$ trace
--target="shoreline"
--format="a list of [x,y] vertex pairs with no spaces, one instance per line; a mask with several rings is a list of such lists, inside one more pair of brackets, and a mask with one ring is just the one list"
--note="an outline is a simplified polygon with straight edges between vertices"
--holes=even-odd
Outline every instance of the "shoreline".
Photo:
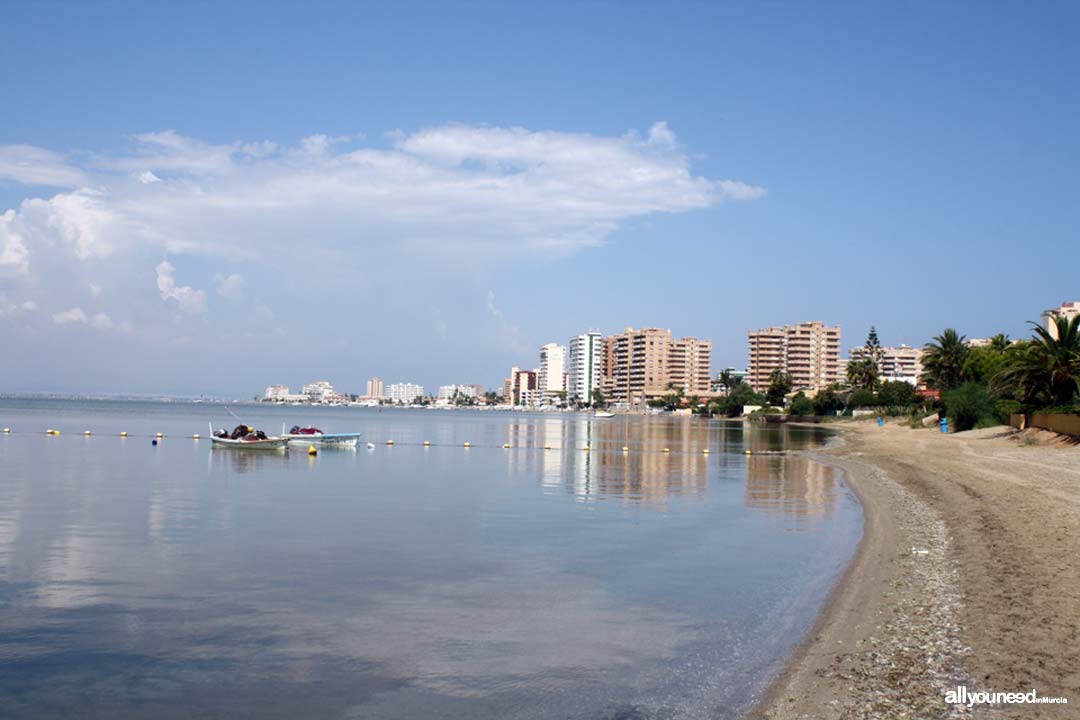
[[[744,717],[750,720],[818,720],[831,718],[952,717],[1075,717],[1080,705],[1080,654],[1076,649],[1080,608],[1080,572],[1070,566],[1080,552],[1080,450],[1039,431],[1026,434],[999,428],[952,435],[888,425],[851,424],[838,429],[841,440],[806,455],[840,469],[864,511],[863,535],[845,570],[837,577],[813,625]],[[944,692],[959,685],[975,690],[1015,691],[1037,689],[1041,695],[1066,697],[1069,705],[949,706]],[[1018,594],[1032,595],[1034,587],[1047,596],[1045,613],[1018,613]],[[1025,567],[1024,559],[1041,550],[1050,558],[1047,568]],[[1048,522],[1058,543],[1047,550],[1043,529]],[[1028,502],[1030,515],[1013,512],[1020,497]],[[1011,583],[1016,592],[994,592]],[[1034,467],[1041,471],[1033,477],[1025,473]]]

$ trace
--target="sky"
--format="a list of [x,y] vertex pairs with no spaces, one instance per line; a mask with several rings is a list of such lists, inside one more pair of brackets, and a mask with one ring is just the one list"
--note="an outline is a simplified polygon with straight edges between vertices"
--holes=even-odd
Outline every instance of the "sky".
[[1080,204],[1076,181],[1080,149],[1080,5],[1073,3],[672,3],[295,3],[5,3],[0,31],[0,392],[91,392],[256,395],[267,385],[329,380],[342,391],[362,393],[371,375],[389,382],[499,384],[511,366],[536,367],[540,345],[584,332],[653,326],[714,341],[713,370],[745,366],[747,329],[812,320],[841,325],[845,349],[862,343],[872,324],[885,345],[921,345],[948,326],[974,338],[1001,332],[1024,338],[1042,310],[1080,297]]

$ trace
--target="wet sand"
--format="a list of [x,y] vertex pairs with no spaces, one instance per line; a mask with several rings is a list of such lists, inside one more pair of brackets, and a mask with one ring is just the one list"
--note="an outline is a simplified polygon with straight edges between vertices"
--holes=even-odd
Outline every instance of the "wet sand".
[[[864,540],[814,628],[750,717],[777,720],[844,718],[1075,718],[1080,710],[1080,448],[1049,433],[998,428],[949,435],[892,424],[857,422],[843,425],[843,442],[816,454],[817,459],[843,467],[866,512]],[[944,693],[960,683],[971,691],[1028,692],[1067,697],[1069,705],[949,706]]]

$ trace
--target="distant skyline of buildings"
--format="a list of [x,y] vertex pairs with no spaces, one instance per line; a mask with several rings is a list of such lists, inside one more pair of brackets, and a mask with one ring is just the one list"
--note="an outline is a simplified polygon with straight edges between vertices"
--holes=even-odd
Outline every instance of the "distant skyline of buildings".
[[[608,335],[592,330],[571,337],[565,346],[553,341],[539,347],[537,367],[531,369],[514,366],[493,395],[502,403],[528,407],[591,404],[598,389],[607,403],[634,409],[673,392],[707,397],[724,392],[711,368],[713,341],[692,337],[674,338],[669,330],[654,327],[626,328],[623,332]],[[869,356],[871,351],[862,345],[849,349],[848,358],[841,358],[841,327],[816,320],[749,330],[747,334],[748,363],[743,371],[730,366],[727,371],[746,380],[757,393],[767,391],[774,371],[780,369],[791,377],[793,389],[813,392],[846,379],[846,364]],[[385,402],[408,404],[429,400],[439,404],[489,401],[481,384],[458,383],[440,386],[434,396],[428,397],[422,385],[406,382],[387,384],[379,377],[368,378],[363,396],[338,392],[329,381],[320,380],[302,385],[299,393],[292,393],[287,385],[276,384],[265,387],[265,401],[322,403]],[[923,348],[902,344],[877,348],[875,355],[881,379],[920,385]],[[1054,318],[1080,316],[1080,301],[1067,301],[1042,313],[1042,326],[1055,335]],[[989,339],[972,338],[967,341],[973,347],[990,343]]]

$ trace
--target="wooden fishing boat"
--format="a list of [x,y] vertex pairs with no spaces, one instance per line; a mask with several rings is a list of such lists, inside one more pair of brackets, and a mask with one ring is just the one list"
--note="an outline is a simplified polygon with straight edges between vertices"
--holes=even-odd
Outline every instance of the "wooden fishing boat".
[[278,451],[285,451],[289,442],[288,438],[280,437],[269,437],[265,439],[261,439],[255,438],[251,439],[243,438],[238,439],[224,438],[211,436],[211,439],[213,447],[230,448],[245,450]]

